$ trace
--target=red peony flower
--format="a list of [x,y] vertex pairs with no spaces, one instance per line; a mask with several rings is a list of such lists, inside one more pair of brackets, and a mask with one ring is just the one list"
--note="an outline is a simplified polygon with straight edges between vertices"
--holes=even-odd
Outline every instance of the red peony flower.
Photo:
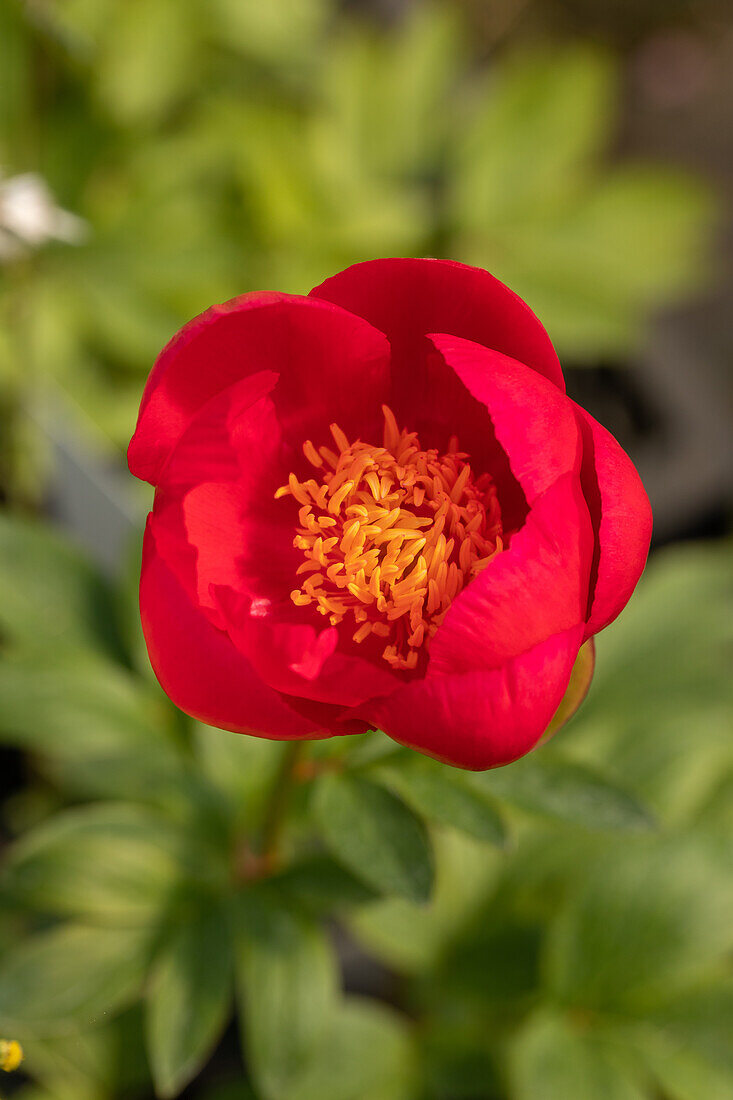
[[316,738],[380,728],[397,741],[455,765],[479,770],[507,763],[530,751],[549,724],[565,692],[580,645],[619,615],[642,573],[652,529],[649,503],[633,464],[611,435],[567,397],[559,361],[541,324],[523,301],[485,271],[438,260],[394,259],[358,264],[328,280],[306,297],[267,293],[248,294],[209,310],[185,326],[162,351],[147,382],[128,458],[132,472],[157,488],[145,536],[141,584],[141,619],[153,667],[165,691],[184,710],[211,725],[277,739]]

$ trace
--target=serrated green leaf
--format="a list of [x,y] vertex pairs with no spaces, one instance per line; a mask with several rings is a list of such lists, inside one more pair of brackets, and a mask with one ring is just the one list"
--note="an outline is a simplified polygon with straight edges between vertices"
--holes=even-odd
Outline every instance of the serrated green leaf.
[[356,875],[384,894],[395,894],[416,902],[429,900],[433,879],[433,859],[429,839],[424,825],[400,799],[385,788],[360,777],[351,775],[328,775],[319,780],[314,795],[314,812],[322,837],[333,854]]
[[506,767],[489,772],[472,775],[470,781],[476,786],[529,812],[596,829],[616,829],[631,830],[648,829],[653,823],[652,817],[636,798],[596,769],[564,759],[555,753],[545,750],[524,758]]
[[28,938],[6,955],[0,968],[0,1027],[4,1033],[24,1037],[52,1036],[91,1026],[123,1008],[137,996],[143,980],[149,949],[150,934],[148,930],[116,929],[67,924]]
[[289,911],[273,897],[253,889],[243,893],[236,901],[233,918],[235,932],[237,981],[244,1051],[254,1079],[265,1100],[289,1100],[291,1087],[331,1027],[337,1005],[337,967],[333,950],[323,930],[314,923]]
[[11,849],[0,885],[16,902],[47,914],[75,917],[91,922],[118,926],[149,926],[161,920],[183,886],[211,884],[211,860],[205,855],[198,840],[153,811],[134,804],[110,803],[63,811],[23,837]]
[[419,813],[430,820],[459,829],[478,839],[502,846],[506,841],[506,830],[502,819],[488,792],[472,786],[463,773],[440,763],[414,756],[398,764],[380,766],[372,773],[392,788]]
[[212,1051],[226,1023],[231,1004],[233,967],[229,929],[222,910],[216,906],[205,912],[195,914],[190,921],[177,927],[156,956],[146,997],[147,1017],[147,1045],[157,1094],[163,1098],[176,1096],[198,1072]]
[[568,1017],[546,1010],[531,1016],[513,1040],[510,1055],[510,1070],[513,1100],[568,1100],[574,1098],[585,1100],[651,1100],[651,1094],[646,1090],[631,1065],[579,1023],[574,1024]]

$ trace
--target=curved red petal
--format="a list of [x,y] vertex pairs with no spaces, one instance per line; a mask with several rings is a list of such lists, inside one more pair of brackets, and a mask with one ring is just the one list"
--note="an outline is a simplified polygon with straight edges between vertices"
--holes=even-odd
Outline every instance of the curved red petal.
[[264,684],[226,634],[216,629],[195,606],[158,551],[153,524],[150,519],[145,534],[140,590],[140,604],[143,629],[152,666],[164,691],[182,710],[206,723],[236,732],[253,734],[276,739],[322,738],[329,735],[330,710],[325,709],[322,723],[316,715],[307,718],[278,693]]
[[647,559],[652,531],[653,519],[649,500],[640,478],[630,458],[610,433],[582,408],[575,406],[583,437],[584,449],[581,482],[590,511],[596,537],[596,553],[591,572],[590,600],[586,637],[600,631],[616,618],[630,598],[643,571]]
[[403,682],[374,651],[369,655],[350,641],[348,633],[337,630],[316,614],[308,615],[306,609],[295,608],[291,601],[252,600],[246,595],[222,586],[214,590],[213,594],[219,605],[227,631],[235,644],[269,685],[291,696],[344,708],[355,706],[374,696],[390,692]]
[[291,465],[272,397],[251,400],[258,395],[252,383],[270,372],[261,372],[231,386],[211,398],[184,431],[161,472],[154,506],[160,546],[167,560],[198,606],[205,608],[216,625],[221,626],[220,615],[209,593],[212,584],[245,588],[251,595],[272,597],[274,591],[289,592],[299,559],[292,545],[297,506],[289,509],[287,501],[275,501],[274,492],[286,480]]
[[[291,498],[274,500],[274,489],[285,480],[295,458],[284,459],[279,420],[269,396],[250,404],[254,390],[248,378],[211,398],[182,435],[162,472],[154,507],[157,543],[161,554],[194,603],[214,626],[225,631],[264,681],[281,692],[343,708],[391,690],[401,682],[384,661],[370,659],[370,646],[355,646],[346,632],[341,638],[312,608],[295,607],[290,598],[301,556],[292,546],[299,505]],[[197,481],[211,474],[222,481]]]
[[347,433],[362,425],[365,409],[378,410],[387,393],[389,374],[389,348],[385,337],[362,319],[331,304],[308,297],[261,293],[245,295],[210,309],[184,326],[161,352],[148,379],[142,399],[137,426],[128,451],[129,468],[137,477],[155,484],[172,449],[202,406],[223,389],[258,371],[274,371],[280,376],[273,396],[280,416],[291,424],[299,445],[314,423],[327,424],[338,415]]
[[464,675],[430,676],[407,685],[385,698],[370,701],[358,711],[396,741],[455,766],[473,770],[484,770],[512,762],[532,749],[550,722],[566,690],[583,635],[583,629],[580,625],[552,637],[497,669],[472,672]]
[[[486,407],[497,439],[508,459],[511,470],[530,504],[566,473],[579,473],[583,454],[581,435],[574,413],[573,403],[551,383],[522,363],[472,341],[440,333],[430,335],[429,339],[472,396]],[[435,394],[435,400],[440,402],[440,394]]]
[[477,577],[454,600],[430,647],[429,675],[463,674],[497,667],[552,636],[584,623],[594,539],[588,508],[577,477],[566,474],[536,499],[523,527],[513,535],[509,548],[499,553]]
[[561,368],[552,344],[542,324],[522,299],[484,270],[447,260],[410,258],[375,260],[357,264],[328,279],[310,292],[312,296],[333,302],[361,316],[387,335],[392,346],[396,368],[397,404],[419,384],[419,361],[424,355],[423,337],[429,332],[444,332],[469,339],[519,360],[548,378],[563,392],[565,388]]

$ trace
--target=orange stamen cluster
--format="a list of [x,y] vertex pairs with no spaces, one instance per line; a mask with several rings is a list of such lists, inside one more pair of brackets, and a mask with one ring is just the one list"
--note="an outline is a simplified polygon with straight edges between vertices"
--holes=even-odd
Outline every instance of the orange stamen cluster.
[[314,605],[334,626],[350,615],[357,625],[352,637],[359,644],[372,634],[386,641],[382,656],[394,669],[415,669],[419,650],[433,637],[454,598],[503,548],[501,515],[495,487],[488,473],[475,479],[465,453],[460,452],[454,436],[445,455],[433,449],[422,450],[416,433],[399,429],[392,410],[383,405],[385,423],[382,447],[357,441],[352,444],[337,424],[330,425],[336,450],[305,441],[303,453],[321,477],[301,481],[293,474],[274,496],[292,495],[301,507],[294,546],[303,551],[305,560],[296,573],[307,575],[300,588],[290,594],[296,606]]

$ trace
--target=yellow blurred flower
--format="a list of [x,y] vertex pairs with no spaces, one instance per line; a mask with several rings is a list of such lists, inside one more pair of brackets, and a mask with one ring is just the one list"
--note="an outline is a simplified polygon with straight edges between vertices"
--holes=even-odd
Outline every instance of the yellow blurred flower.
[[10,1040],[0,1039],[0,1069],[6,1072],[11,1072],[17,1069],[23,1060],[23,1051],[20,1043],[14,1040]]

